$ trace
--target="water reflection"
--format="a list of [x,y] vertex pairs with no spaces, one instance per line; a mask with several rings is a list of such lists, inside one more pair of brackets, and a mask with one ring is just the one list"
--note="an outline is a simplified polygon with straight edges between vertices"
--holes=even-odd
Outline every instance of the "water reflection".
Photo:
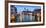
[[[36,21],[35,18],[35,16],[30,15],[32,16],[28,15],[24,15],[24,18],[22,18],[22,21],[20,21],[20,20],[19,16],[16,17],[16,21],[14,22],[30,22]],[[31,18],[32,18],[32,19],[31,20]]]

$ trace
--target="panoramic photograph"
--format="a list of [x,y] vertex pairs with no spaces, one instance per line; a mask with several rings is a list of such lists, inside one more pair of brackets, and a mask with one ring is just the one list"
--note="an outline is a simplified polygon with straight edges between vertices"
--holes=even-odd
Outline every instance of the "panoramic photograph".
[[40,22],[41,20],[41,6],[32,6],[20,5],[10,5],[10,16],[11,20],[10,21],[11,23],[20,22]]

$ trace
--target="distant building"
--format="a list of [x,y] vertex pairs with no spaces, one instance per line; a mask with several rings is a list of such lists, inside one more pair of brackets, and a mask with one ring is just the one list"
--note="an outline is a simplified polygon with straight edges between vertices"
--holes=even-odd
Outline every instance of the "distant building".
[[32,13],[32,11],[23,11],[22,14],[27,15],[30,13]]
[[24,11],[22,12],[23,16],[23,22],[31,22],[32,20],[32,11]]

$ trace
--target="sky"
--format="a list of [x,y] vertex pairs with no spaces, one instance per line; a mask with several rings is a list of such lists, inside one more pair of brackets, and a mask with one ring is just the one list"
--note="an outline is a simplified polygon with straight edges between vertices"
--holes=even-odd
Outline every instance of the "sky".
[[[17,5],[14,7],[16,7],[18,12],[20,12],[24,10],[24,11],[28,9],[28,11],[33,11],[35,9],[40,9],[42,7],[40,6],[29,6],[23,5],[25,6],[21,5]],[[25,8],[27,9],[24,9]]]

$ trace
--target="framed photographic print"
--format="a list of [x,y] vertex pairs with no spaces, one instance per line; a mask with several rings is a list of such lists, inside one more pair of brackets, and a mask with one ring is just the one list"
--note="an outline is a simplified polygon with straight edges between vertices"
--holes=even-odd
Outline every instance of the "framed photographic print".
[[13,27],[17,27],[21,26],[19,27],[24,26],[37,26],[44,25],[44,3],[40,2],[30,2],[18,1],[8,1],[7,8],[6,13],[7,11],[6,16],[7,14],[6,18],[7,16],[6,20],[8,21],[6,21],[8,24],[8,26]]

